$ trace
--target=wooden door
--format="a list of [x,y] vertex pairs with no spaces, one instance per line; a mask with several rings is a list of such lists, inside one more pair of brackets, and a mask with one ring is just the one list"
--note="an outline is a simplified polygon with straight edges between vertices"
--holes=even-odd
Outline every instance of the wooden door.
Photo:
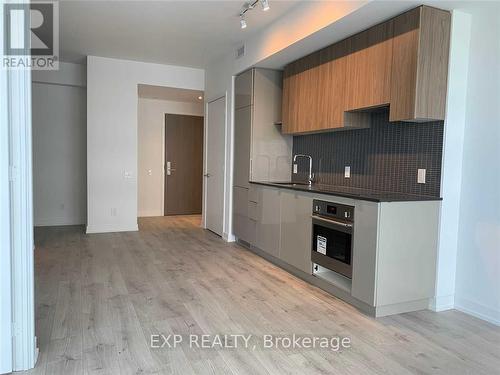
[[390,100],[392,56],[392,46],[393,20],[375,26],[351,37],[347,39],[347,46],[349,54],[347,59],[346,92],[346,110],[353,110],[380,106],[389,104]]
[[171,215],[201,214],[202,210],[203,139],[203,117],[182,115],[165,114],[165,184],[164,215]]

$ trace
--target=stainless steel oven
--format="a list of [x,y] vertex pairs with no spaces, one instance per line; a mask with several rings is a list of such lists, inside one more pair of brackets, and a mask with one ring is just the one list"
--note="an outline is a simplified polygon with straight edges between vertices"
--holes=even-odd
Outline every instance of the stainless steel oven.
[[317,200],[313,200],[312,227],[312,242],[311,261],[314,263],[341,274],[352,279],[352,261],[353,239],[354,215],[354,207]]

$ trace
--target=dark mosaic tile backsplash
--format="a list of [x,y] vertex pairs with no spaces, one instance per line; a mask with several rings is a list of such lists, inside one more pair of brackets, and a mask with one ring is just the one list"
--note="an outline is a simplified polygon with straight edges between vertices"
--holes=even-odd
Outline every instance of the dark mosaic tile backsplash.
[[[371,128],[295,136],[293,140],[293,154],[307,154],[313,156],[313,171],[315,175],[315,182],[336,186],[347,186],[382,191],[433,196],[440,197],[441,168],[444,126],[443,121],[424,123],[396,122],[388,123],[388,111],[372,113],[372,123]],[[299,174],[292,174],[294,181],[307,180],[308,161],[302,158],[297,160]],[[417,171],[420,167],[426,169],[426,184],[417,184]],[[344,178],[344,166],[351,166],[351,178]]]

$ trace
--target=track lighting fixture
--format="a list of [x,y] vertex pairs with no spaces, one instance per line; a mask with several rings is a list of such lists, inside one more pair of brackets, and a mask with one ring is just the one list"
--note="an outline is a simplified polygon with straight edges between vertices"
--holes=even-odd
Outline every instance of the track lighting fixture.
[[239,14],[240,20],[240,26],[242,30],[248,26],[244,17],[247,11],[254,9],[256,5],[260,2],[262,7],[263,12],[264,11],[268,11],[270,9],[269,0],[253,0],[249,2],[246,2],[242,8],[242,9]]

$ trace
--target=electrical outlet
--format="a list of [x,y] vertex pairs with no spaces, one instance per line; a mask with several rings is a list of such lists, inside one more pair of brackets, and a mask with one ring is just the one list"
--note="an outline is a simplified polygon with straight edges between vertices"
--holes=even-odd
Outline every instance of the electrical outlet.
[[350,166],[345,166],[344,177],[346,178],[350,178]]
[[296,174],[298,173],[298,166],[297,164],[293,164],[293,173]]
[[421,184],[425,184],[426,182],[426,169],[418,169],[417,176],[417,183]]
[[149,175],[147,176],[152,176],[152,169],[148,169],[147,174]]

